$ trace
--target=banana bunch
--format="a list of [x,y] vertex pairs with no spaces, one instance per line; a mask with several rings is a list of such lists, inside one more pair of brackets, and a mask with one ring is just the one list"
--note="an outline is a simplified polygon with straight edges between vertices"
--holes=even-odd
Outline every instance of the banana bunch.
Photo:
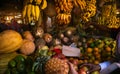
[[55,8],[57,13],[56,20],[57,24],[62,25],[66,25],[70,23],[71,19],[71,12],[73,7],[73,3],[72,2],[74,1],[70,0],[55,0],[55,5],[56,7]]
[[80,16],[81,20],[85,22],[90,21],[88,20],[96,14],[96,0],[73,0],[74,5],[75,7],[79,7],[81,12]]
[[60,20],[56,22],[61,25],[65,24],[65,25],[70,23],[71,19],[71,14],[61,13],[60,13],[56,16],[56,20]]
[[115,3],[113,1],[113,4],[108,5],[104,5],[101,10],[101,16],[99,16],[97,22],[102,25],[104,25],[110,28],[118,28],[120,25],[119,26],[120,22],[120,21],[119,17],[118,19],[116,13],[117,8]]
[[90,17],[94,16],[96,13],[96,6],[92,4],[88,4],[86,8],[86,12],[90,14]]
[[120,19],[115,16],[111,16],[113,17],[109,18],[109,20],[105,21],[109,24],[107,26],[110,28],[118,28],[120,25],[119,26],[120,22],[119,19],[120,21]]
[[95,5],[96,4],[96,0],[86,0],[86,3],[90,4],[94,4]]
[[58,14],[62,12],[69,13],[71,13],[73,6],[72,0],[55,0],[56,11]]
[[40,11],[42,10],[40,9],[45,9],[47,6],[47,1],[45,0],[29,0],[25,6],[24,7],[22,13],[22,18],[26,20],[25,21],[26,23],[30,23],[34,21],[34,22],[38,21],[40,15],[41,15]]
[[111,12],[112,5],[104,5],[102,8],[102,12],[101,10],[102,16],[109,17]]
[[85,9],[86,5],[86,1],[84,0],[73,0],[74,6],[76,7],[80,7],[81,10]]

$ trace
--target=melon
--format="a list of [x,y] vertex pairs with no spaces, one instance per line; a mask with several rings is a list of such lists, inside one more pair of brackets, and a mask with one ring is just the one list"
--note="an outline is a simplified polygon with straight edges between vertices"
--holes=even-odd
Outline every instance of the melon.
[[0,54],[5,53],[10,53],[16,51],[21,47],[23,40],[21,34],[13,30],[6,30],[0,33]]

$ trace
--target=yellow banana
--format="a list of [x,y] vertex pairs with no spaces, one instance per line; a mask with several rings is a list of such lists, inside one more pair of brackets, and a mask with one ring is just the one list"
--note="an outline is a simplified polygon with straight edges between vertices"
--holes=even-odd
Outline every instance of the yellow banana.
[[75,7],[79,7],[79,6],[76,0],[73,0],[74,5]]
[[27,9],[27,5],[25,5],[23,10],[22,13],[22,18],[25,18]]
[[36,0],[36,2],[39,6],[41,4],[42,0]]
[[27,15],[29,23],[31,22],[31,12],[32,10],[31,9],[32,5],[30,4],[28,4],[27,7]]
[[60,9],[63,11],[64,10],[64,6],[62,4]]
[[34,0],[29,0],[30,3],[34,2],[32,1]]
[[42,0],[41,9],[45,9],[47,6],[47,1],[46,0]]
[[63,3],[64,4],[66,4],[66,0],[64,0]]
[[35,18],[35,7],[36,6],[32,5],[31,10],[31,15],[33,18],[34,20]]
[[80,0],[76,0],[79,5],[81,9],[81,10],[85,9],[86,4],[82,1]]
[[35,17],[36,21],[38,21],[40,13],[40,11],[39,6],[35,6]]

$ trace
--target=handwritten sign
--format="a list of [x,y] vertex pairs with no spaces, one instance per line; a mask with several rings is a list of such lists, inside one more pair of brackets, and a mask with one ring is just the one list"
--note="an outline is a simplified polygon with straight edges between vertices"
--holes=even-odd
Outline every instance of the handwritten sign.
[[71,57],[69,56],[76,57],[80,57],[80,49],[78,48],[67,46],[63,45],[62,49],[62,53],[66,56],[68,56]]

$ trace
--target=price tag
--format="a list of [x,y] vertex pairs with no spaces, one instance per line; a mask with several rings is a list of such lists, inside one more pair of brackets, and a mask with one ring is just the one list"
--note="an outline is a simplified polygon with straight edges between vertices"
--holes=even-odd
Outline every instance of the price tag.
[[67,46],[63,45],[62,49],[62,53],[66,56],[68,56],[71,57],[69,56],[74,57],[80,57],[80,49],[78,48]]

